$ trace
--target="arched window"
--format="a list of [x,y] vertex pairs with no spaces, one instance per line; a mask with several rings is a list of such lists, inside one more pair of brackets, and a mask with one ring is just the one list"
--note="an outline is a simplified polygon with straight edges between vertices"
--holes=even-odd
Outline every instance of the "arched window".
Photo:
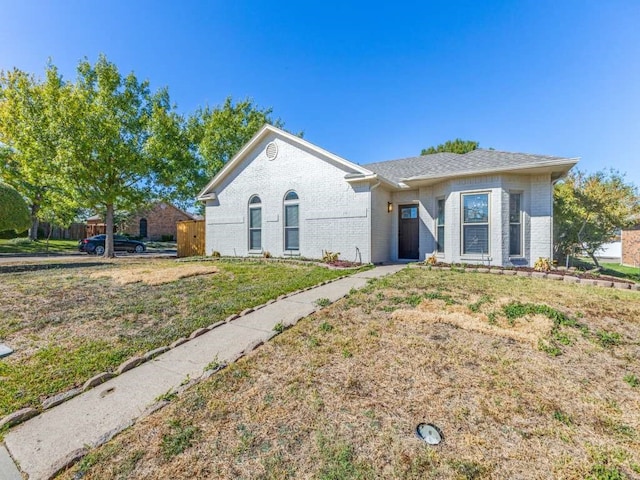
[[147,226],[148,228],[148,223],[146,218],[142,218],[139,222],[139,236],[142,238],[146,238],[147,236],[148,231]]
[[288,191],[284,198],[284,247],[285,251],[299,251],[299,197],[295,191]]
[[255,251],[256,250],[260,251],[262,247],[261,242],[262,208],[260,196],[254,195],[249,199],[249,250]]
[[289,191],[285,196],[285,201],[296,200],[300,199],[295,191]]

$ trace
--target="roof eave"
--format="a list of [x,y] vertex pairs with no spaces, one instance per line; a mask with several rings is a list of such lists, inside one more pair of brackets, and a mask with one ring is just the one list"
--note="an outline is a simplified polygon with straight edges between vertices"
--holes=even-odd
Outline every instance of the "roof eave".
[[401,187],[399,185],[375,173],[368,174],[349,174],[344,177],[347,183],[354,183],[358,182],[375,180],[380,182],[388,187],[394,188],[396,189]]
[[216,195],[214,192],[210,192],[203,195],[199,195],[197,198],[197,202],[198,201],[206,202],[208,200],[214,200],[216,199]]
[[436,176],[418,176],[406,178],[402,178],[401,182],[411,187],[434,184],[446,180],[457,177],[465,177],[501,173],[518,173],[516,174],[528,173],[532,174],[539,173],[549,173],[553,174],[558,172],[559,176],[551,178],[555,181],[567,174],[570,169],[578,163],[578,158],[562,159],[562,161],[555,161],[517,166],[479,170],[472,170],[460,172],[452,172],[451,174]]

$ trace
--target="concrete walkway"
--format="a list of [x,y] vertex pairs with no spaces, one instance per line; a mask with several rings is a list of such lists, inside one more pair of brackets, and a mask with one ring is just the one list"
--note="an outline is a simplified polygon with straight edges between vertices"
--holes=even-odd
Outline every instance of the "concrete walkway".
[[400,271],[405,265],[390,265],[377,267],[325,285],[292,295],[220,326],[102,384],[11,429],[4,438],[5,448],[0,445],[0,479],[21,479],[20,474],[11,460],[32,480],[48,479],[72,459],[82,456],[86,450],[102,444],[143,416],[161,395],[179,387],[187,379],[195,379],[201,376],[208,365],[215,360],[221,363],[232,362],[258,342],[272,339],[275,324],[291,325],[317,310],[316,300],[326,298],[333,302],[343,297],[353,288],[362,288],[368,280]]

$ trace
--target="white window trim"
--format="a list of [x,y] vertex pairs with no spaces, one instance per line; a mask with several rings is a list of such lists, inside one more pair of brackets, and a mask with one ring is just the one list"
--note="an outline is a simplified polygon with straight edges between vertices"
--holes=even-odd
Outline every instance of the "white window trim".
[[[249,199],[248,212],[248,227],[247,231],[248,235],[247,242],[248,240],[248,254],[262,254],[263,250],[262,231],[263,230],[262,225],[263,224],[262,219],[263,215],[262,214],[262,201],[260,195],[256,194],[252,194]],[[254,209],[258,209],[258,207],[261,211],[260,227],[259,229],[251,227],[251,210]],[[251,249],[251,230],[260,230],[260,249]],[[251,201],[254,197],[258,197],[260,199],[260,203],[256,203],[252,204]]]
[[510,254],[510,245],[511,239],[509,235],[509,259],[520,259],[525,258],[525,246],[524,242],[525,238],[524,231],[524,210],[523,206],[524,200],[524,193],[519,190],[509,191],[509,209],[508,216],[509,234],[511,229],[510,212],[510,198],[511,194],[516,194],[520,195],[520,250],[521,250],[520,254]]
[[[300,249],[301,239],[300,234],[301,230],[300,225],[300,198],[296,190],[288,190],[285,194],[283,198],[286,199],[286,197],[290,192],[294,192],[298,197],[297,199],[289,200],[283,200],[283,239],[282,237],[283,245],[283,250],[286,255],[286,252],[292,252],[287,255],[294,256],[299,255]],[[298,205],[298,227],[287,227],[286,222],[286,206],[291,205]],[[286,240],[286,234],[287,228],[298,228],[298,249],[287,249]]]
[[[447,236],[446,233],[447,218],[446,211],[446,196],[440,196],[435,198],[436,204],[435,233],[435,251],[436,257],[444,257],[446,253],[446,247],[444,244],[442,252],[438,252],[438,245],[439,243],[438,238],[439,232],[439,228],[441,225],[443,229],[445,240]],[[438,224],[439,218],[439,202],[440,200],[444,201],[443,207],[444,213],[444,221],[443,225]]]
[[[490,261],[492,260],[491,253],[492,249],[491,240],[492,199],[491,201],[492,190],[479,190],[477,191],[466,191],[460,193],[460,257],[466,260],[477,260]],[[464,222],[464,197],[468,195],[478,195],[480,194],[486,194],[488,203],[488,219],[487,223],[475,223],[475,225],[487,225],[487,254],[469,253],[464,253],[464,226],[466,225]]]

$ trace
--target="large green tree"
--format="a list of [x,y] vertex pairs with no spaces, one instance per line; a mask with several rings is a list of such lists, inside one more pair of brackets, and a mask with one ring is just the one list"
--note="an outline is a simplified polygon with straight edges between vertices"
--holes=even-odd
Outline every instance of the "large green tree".
[[458,138],[454,140],[450,140],[436,146],[431,146],[421,151],[421,155],[425,155],[446,152],[461,154],[467,153],[476,149],[479,147],[479,142],[464,140]]
[[640,214],[640,206],[637,189],[633,184],[627,183],[619,172],[612,170],[587,174],[577,170],[572,172],[554,187],[554,232],[556,253],[560,256],[568,256],[585,252],[599,269],[599,263],[595,255],[602,245],[612,240],[620,229],[631,227]]
[[45,79],[41,81],[26,73],[16,69],[0,73],[0,179],[15,188],[28,200],[31,219],[30,238],[37,240],[39,220],[54,219],[68,223],[72,221],[77,207],[68,191],[69,182],[64,173],[63,162],[61,155],[61,132],[75,119],[63,117],[60,109],[65,97],[69,95],[69,86],[64,83],[55,66],[49,65],[46,70]]
[[176,164],[181,164],[172,157],[179,149],[182,140],[179,136],[181,118],[173,111],[166,88],[152,94],[148,81],[139,81],[133,72],[123,76],[105,56],[100,56],[94,66],[86,60],[79,62],[77,79],[72,88],[72,93],[63,107],[63,116],[74,119],[64,133],[63,148],[67,174],[73,181],[77,196],[85,207],[105,213],[107,236],[104,256],[114,256],[113,243],[114,211],[134,211],[160,195],[172,177],[171,172]]
[[207,183],[252,137],[262,126],[268,123],[282,129],[284,125],[280,119],[272,117],[272,108],[262,108],[258,106],[250,99],[245,99],[234,103],[231,97],[227,97],[223,104],[213,108],[207,107],[199,109],[188,119],[188,130],[191,143],[195,149],[196,159],[195,168],[189,174],[188,192],[194,198]]
[[21,231],[25,230],[30,225],[30,218],[28,206],[20,194],[12,187],[4,183],[0,182],[0,231],[10,230]]

